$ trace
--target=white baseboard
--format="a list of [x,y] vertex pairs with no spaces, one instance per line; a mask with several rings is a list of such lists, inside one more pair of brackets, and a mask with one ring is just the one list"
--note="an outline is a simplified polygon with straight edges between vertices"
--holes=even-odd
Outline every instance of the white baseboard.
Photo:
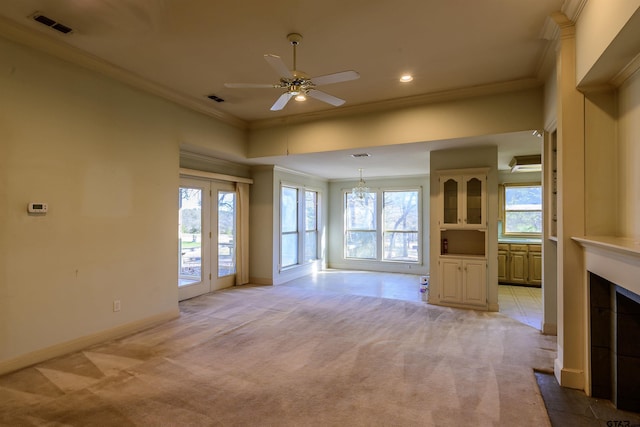
[[554,374],[559,384],[563,387],[580,390],[585,390],[585,374],[583,370],[563,368],[559,359],[555,359],[554,366]]
[[179,317],[179,309],[178,308],[143,319],[115,327],[110,329],[74,339],[28,353],[6,360],[0,361],[0,375],[15,371],[22,368],[56,357],[86,348],[92,345],[113,339],[118,338]]

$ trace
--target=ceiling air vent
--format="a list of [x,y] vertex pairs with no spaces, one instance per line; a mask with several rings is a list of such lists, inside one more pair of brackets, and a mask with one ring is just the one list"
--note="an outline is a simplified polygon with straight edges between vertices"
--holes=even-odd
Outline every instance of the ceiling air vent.
[[361,158],[370,157],[370,154],[368,153],[358,153],[354,154],[351,154],[351,157],[356,158]]
[[32,15],[32,17],[34,20],[42,24],[60,32],[66,34],[72,33],[73,30],[69,27],[54,20],[38,12],[37,12]]
[[514,156],[509,165],[511,168],[511,172],[537,172],[541,171],[541,155],[529,155],[525,156]]

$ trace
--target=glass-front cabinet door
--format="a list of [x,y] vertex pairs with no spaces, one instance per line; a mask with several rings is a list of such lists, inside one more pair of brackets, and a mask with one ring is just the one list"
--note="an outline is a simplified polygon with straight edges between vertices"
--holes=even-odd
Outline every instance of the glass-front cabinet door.
[[441,175],[440,180],[440,227],[444,229],[449,228],[453,229],[458,228],[481,229],[486,227],[486,174],[464,174],[462,175]]
[[484,208],[484,200],[483,181],[480,177],[472,176],[465,176],[465,215],[466,225],[475,226],[483,226]]
[[459,202],[459,193],[460,183],[458,179],[454,177],[442,177],[441,183],[442,205],[442,211],[441,226],[453,226],[458,225],[460,221]]

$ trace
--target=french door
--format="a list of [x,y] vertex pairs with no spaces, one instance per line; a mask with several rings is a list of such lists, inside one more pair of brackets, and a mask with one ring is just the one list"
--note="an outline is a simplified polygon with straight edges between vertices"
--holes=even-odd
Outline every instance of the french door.
[[236,264],[236,209],[237,205],[235,188],[232,183],[194,179],[181,178],[179,191],[178,262],[178,276],[179,300],[183,300],[216,290],[232,286],[235,282]]

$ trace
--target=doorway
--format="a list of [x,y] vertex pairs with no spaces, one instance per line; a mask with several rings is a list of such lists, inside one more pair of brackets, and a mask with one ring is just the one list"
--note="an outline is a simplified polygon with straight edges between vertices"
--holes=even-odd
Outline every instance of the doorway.
[[179,203],[178,248],[178,277],[179,301],[217,290],[235,285],[236,261],[236,212],[237,206],[235,186],[231,183],[199,179],[181,178],[178,197]]

